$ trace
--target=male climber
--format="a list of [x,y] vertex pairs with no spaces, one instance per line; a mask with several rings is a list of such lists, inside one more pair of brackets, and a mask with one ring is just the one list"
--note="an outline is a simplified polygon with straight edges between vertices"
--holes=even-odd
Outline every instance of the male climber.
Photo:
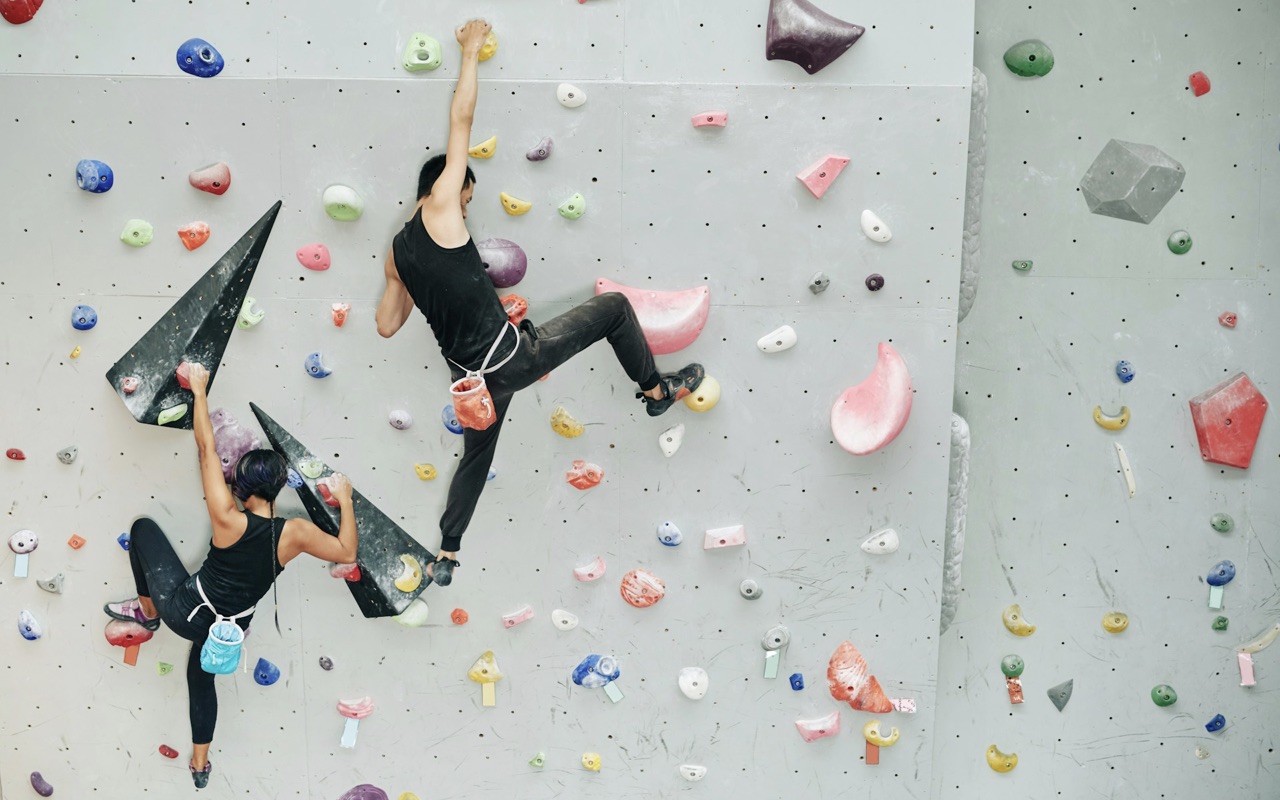
[[427,320],[456,382],[469,374],[483,373],[496,418],[485,430],[464,428],[464,452],[450,485],[446,507],[440,521],[442,540],[439,556],[427,572],[442,587],[450,584],[459,546],[485,484],[511,397],[595,342],[607,338],[627,375],[638,384],[648,415],[657,417],[700,385],[705,371],[694,363],[674,374],[660,375],[630,302],[621,293],[603,293],[539,327],[526,320],[517,327],[508,320],[464,222],[476,179],[466,162],[477,96],[478,55],[491,27],[482,20],[472,20],[455,32],[462,49],[461,71],[451,105],[447,152],[427,160],[420,173],[417,204],[412,218],[395,237],[384,267],[386,287],[375,315],[380,336],[391,337],[402,327],[416,305]]

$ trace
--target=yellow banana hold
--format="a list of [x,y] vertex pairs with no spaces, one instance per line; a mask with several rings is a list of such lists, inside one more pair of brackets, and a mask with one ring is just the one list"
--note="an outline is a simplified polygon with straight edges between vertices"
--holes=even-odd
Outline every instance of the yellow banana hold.
[[483,62],[488,60],[496,54],[498,47],[498,41],[495,33],[491,31],[486,38],[485,42],[478,54],[478,60]]
[[1018,757],[1016,753],[1007,754],[1000,751],[996,745],[992,744],[986,749],[986,757],[988,765],[996,772],[1005,773],[1012,771],[1017,765],[1018,761]]
[[1125,428],[1129,422],[1130,418],[1130,409],[1126,406],[1122,406],[1118,416],[1112,417],[1104,414],[1100,406],[1095,406],[1093,413],[1093,418],[1096,424],[1105,429],[1110,430],[1119,430]]
[[518,216],[525,214],[532,208],[532,203],[511,196],[504,192],[500,192],[500,199],[504,209],[509,215]]
[[421,584],[422,576],[422,569],[420,564],[414,556],[409,554],[405,554],[400,557],[403,566],[401,575],[394,582],[395,587],[402,592],[408,593],[413,591]]
[[879,720],[872,720],[864,725],[863,730],[864,737],[868,743],[881,747],[886,747],[894,745],[900,739],[900,732],[896,727],[892,727],[889,734],[886,736],[881,733]]
[[1010,632],[1018,636],[1028,636],[1032,634],[1036,631],[1036,626],[1028,623],[1023,616],[1020,605],[1016,604],[1012,604],[1004,609],[1002,615],[1002,619],[1005,626]]
[[471,147],[468,152],[470,157],[485,159],[492,158],[496,152],[497,142],[497,137],[495,135],[482,142]]

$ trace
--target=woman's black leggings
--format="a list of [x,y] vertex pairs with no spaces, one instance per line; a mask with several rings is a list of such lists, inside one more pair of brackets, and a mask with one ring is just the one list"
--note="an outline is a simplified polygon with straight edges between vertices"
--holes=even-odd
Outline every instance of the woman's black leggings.
[[[192,642],[186,670],[189,699],[189,712],[193,744],[207,744],[211,742],[216,722],[218,706],[213,674],[204,671],[200,664],[200,654],[212,620],[211,612],[204,608],[189,623],[186,616],[201,602],[192,577],[184,566],[164,533],[152,519],[141,517],[132,524],[129,556],[138,595],[152,600],[165,625],[176,634]],[[241,628],[247,627],[250,617],[237,620]]]

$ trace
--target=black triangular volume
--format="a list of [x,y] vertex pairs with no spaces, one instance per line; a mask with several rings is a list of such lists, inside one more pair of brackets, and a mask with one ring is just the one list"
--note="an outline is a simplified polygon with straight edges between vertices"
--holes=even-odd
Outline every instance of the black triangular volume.
[[[218,368],[281,205],[278,201],[198,280],[105,375],[135,419],[145,424],[159,425],[158,416],[165,409],[188,403],[188,411],[167,426],[191,430],[192,418],[189,408],[194,396],[178,383],[175,370],[183,360],[201,363],[209,369],[211,387]],[[127,384],[136,384],[132,392],[125,391]]]
[[[431,582],[424,569],[436,557],[357,491],[353,490],[353,504],[359,538],[357,561],[362,576],[358,582],[344,580],[365,617],[393,616],[401,613]],[[283,456],[303,482],[296,490],[313,523],[335,537],[340,528],[340,510],[326,504],[315,485],[316,480],[334,474],[326,464],[317,479],[306,478],[301,469],[302,462],[314,459],[310,451],[254,403],[249,404],[274,450]],[[421,584],[408,594],[396,588],[394,582],[403,568],[401,555],[410,555],[417,559],[424,571]]]

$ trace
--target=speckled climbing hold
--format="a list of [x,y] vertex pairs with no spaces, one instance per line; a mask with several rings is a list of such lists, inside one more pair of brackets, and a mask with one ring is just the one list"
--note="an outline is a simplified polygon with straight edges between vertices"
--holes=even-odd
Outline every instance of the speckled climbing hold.
[[558,206],[558,213],[563,217],[570,220],[578,219],[585,213],[586,207],[586,202],[584,196],[580,193],[575,192]]
[[469,620],[469,614],[465,609],[459,608],[454,608],[450,614],[450,619],[453,624],[458,625],[465,625]]
[[71,323],[75,329],[83,331],[92,329],[98,322],[98,313],[90,306],[81,304],[73,307],[71,315]]
[[1016,260],[1012,262],[1012,268],[1021,272],[1026,272],[1031,270],[1033,266],[1033,260]]
[[1127,426],[1130,420],[1130,409],[1126,406],[1122,406],[1118,415],[1114,416],[1104,414],[1100,406],[1095,406],[1092,416],[1096,424],[1101,427],[1108,430],[1120,430]]
[[1186,174],[1182,165],[1154,146],[1111,139],[1102,150],[1082,179],[1080,188],[1091,213],[1149,224],[1180,189]]
[[39,588],[47,592],[61,595],[65,578],[61,572],[55,575],[46,579],[37,579],[36,583]]
[[541,768],[546,764],[546,754],[543,752],[538,752],[527,762],[532,766]]
[[24,452],[18,448],[8,448],[5,454],[10,460],[21,461],[26,459]]
[[710,410],[718,404],[721,396],[721,389],[719,381],[712,376],[706,375],[697,389],[684,397],[683,402],[691,410],[697,412],[705,412]]
[[793,691],[802,691],[805,687],[804,677],[802,673],[797,672],[792,674],[789,678],[790,685]]
[[1121,360],[1116,363],[1115,370],[1116,375],[1122,383],[1128,383],[1132,381],[1135,376],[1135,371],[1129,361]]
[[506,213],[512,216],[519,216],[528,212],[532,207],[532,203],[512,196],[504,192],[500,192],[500,201],[502,206]]
[[575,667],[571,674],[571,678],[574,683],[585,688],[601,688],[615,680],[620,676],[620,670],[616,659],[612,656],[596,654],[589,654]]
[[990,768],[996,772],[1005,773],[1012,771],[1017,765],[1018,761],[1018,757],[1016,753],[1011,753],[1007,754],[1000,751],[996,745],[992,744],[987,748],[986,755],[986,759]]
[[390,425],[397,430],[406,430],[412,426],[413,420],[411,415],[408,411],[401,409],[397,409],[390,412],[388,420]]
[[331,253],[325,244],[315,243],[298,248],[295,255],[300,264],[306,268],[316,271],[328,270],[331,265]]
[[567,631],[576,628],[579,623],[578,617],[565,609],[554,609],[551,615],[551,620],[554,626],[558,629]]
[[140,384],[140,379],[133,376],[128,376],[121,379],[120,388],[121,391],[126,394],[131,394],[139,388]]
[[410,601],[403,611],[391,617],[392,620],[404,627],[411,628],[421,627],[426,624],[429,616],[429,606],[423,598],[419,596]]
[[603,577],[606,571],[606,564],[603,556],[596,556],[592,561],[587,564],[574,568],[573,572],[576,580],[583,582],[591,582]]
[[554,149],[554,143],[552,137],[547,136],[540,140],[534,147],[527,151],[525,156],[527,160],[537,162],[547,159],[552,153]]
[[837,709],[824,716],[819,718],[800,720],[795,721],[795,727],[805,742],[812,742],[818,739],[838,735],[841,729],[840,722],[840,711]]
[[526,604],[513,611],[503,615],[502,620],[504,627],[509,629],[528,621],[534,617],[535,613],[531,605]]
[[114,184],[114,174],[111,168],[104,162],[92,159],[81,159],[76,166],[76,180],[78,188],[91,193],[104,193],[110,190]]
[[569,413],[563,406],[557,406],[550,418],[550,424],[553,431],[564,438],[576,438],[582,435],[585,430],[584,426],[574,418]]
[[1052,687],[1047,690],[1047,695],[1059,712],[1062,712],[1069,701],[1073,690],[1073,678]]
[[434,70],[441,66],[443,62],[442,47],[440,42],[434,38],[422,33],[414,33],[410,37],[403,55],[402,64],[405,70],[411,72],[427,71]]
[[600,772],[602,765],[601,757],[598,753],[592,752],[584,752],[581,757],[581,764],[586,769],[595,772]]
[[828,155],[815,162],[796,176],[816,198],[821,199],[834,181],[849,162],[849,157]]
[[1025,661],[1019,655],[1011,654],[1004,657],[1001,662],[1001,670],[1003,675],[1007,678],[1017,678],[1021,676],[1025,669]]
[[1234,520],[1229,514],[1219,512],[1213,515],[1210,521],[1211,527],[1216,531],[1223,533],[1232,531],[1234,527]]
[[1102,626],[1108,633],[1119,633],[1127,629],[1129,623],[1129,619],[1126,613],[1115,611],[1107,613],[1102,619]]
[[320,656],[318,660],[319,666],[325,671],[332,671],[334,664],[331,658],[327,656]]
[[1004,61],[1009,70],[1018,76],[1027,77],[1041,77],[1048,74],[1052,69],[1055,62],[1052,50],[1042,41],[1035,39],[1030,39],[1018,43],[1009,48],[1004,55]]
[[177,750],[165,744],[161,744],[158,749],[158,752],[163,756],[170,759],[175,759],[179,754]]
[[864,552],[874,555],[887,555],[897,552],[900,546],[900,537],[894,528],[885,528],[874,533],[862,542],[860,546]]
[[126,224],[120,235],[120,241],[134,247],[142,247],[150,243],[154,237],[154,228],[149,222],[139,219],[130,219]]
[[724,128],[727,124],[728,112],[722,111],[709,111],[693,115],[692,120],[693,127],[719,127]]
[[18,619],[18,629],[23,638],[29,641],[39,640],[43,635],[43,628],[30,611],[24,609],[19,612]]
[[597,465],[580,460],[575,460],[566,474],[566,482],[580,490],[589,489],[599,484],[603,476],[603,469]]
[[1216,631],[1226,631],[1229,626],[1229,619],[1225,616],[1218,615],[1220,616],[1215,617],[1211,624],[1211,628]]
[[206,222],[196,221],[180,227],[177,231],[180,241],[188,251],[192,251],[204,245],[208,240],[211,234],[210,226]]
[[1011,604],[1005,608],[1002,614],[1002,620],[1007,630],[1015,635],[1024,637],[1032,635],[1036,631],[1036,626],[1028,623],[1024,618],[1019,604]]
[[324,362],[324,358],[321,352],[317,351],[309,354],[304,361],[304,367],[307,373],[312,377],[318,379],[326,378],[332,374],[332,370]]
[[1177,255],[1182,255],[1187,253],[1192,247],[1192,239],[1189,233],[1184,230],[1179,230],[1174,232],[1169,236],[1167,244],[1170,251]]
[[467,673],[469,679],[482,685],[482,705],[492,707],[496,705],[496,690],[494,684],[504,677],[492,650],[487,650],[475,661]]
[[457,418],[454,407],[451,403],[444,406],[441,413],[443,423],[447,430],[455,434],[463,434],[463,427]]
[[185,73],[201,78],[210,78],[216,76],[224,69],[225,62],[218,50],[205,40],[198,38],[193,38],[186,41],[179,46],[176,53],[176,62],[180,69]]
[[492,158],[496,152],[497,142],[497,136],[495,135],[484,141],[470,147],[468,151],[469,156],[474,158],[485,159]]
[[808,286],[810,291],[815,295],[820,294],[828,288],[830,283],[830,279],[825,272],[818,271],[810,278]]
[[217,162],[190,172],[188,177],[190,185],[199,190],[216,195],[222,195],[228,190],[231,184],[231,176],[229,165],[224,162]]
[[498,49],[498,41],[495,33],[491,30],[486,37],[485,43],[482,46],[478,54],[478,60],[482,62],[488,60],[494,56]]
[[265,312],[257,306],[255,297],[250,296],[246,296],[240,310],[237,319],[237,326],[241,329],[249,329],[254,327],[262,321],[265,316]]
[[689,700],[702,700],[709,688],[709,677],[705,669],[698,667],[685,667],[680,670],[678,677],[678,685],[681,691]]
[[630,605],[636,608],[647,608],[661,600],[665,594],[665,584],[660,578],[650,571],[643,569],[635,569],[626,573],[623,577],[620,584],[620,593],[623,599]]
[[740,584],[739,589],[740,595],[746,599],[751,600],[759,599],[763,595],[763,591],[755,580],[749,578],[743,580]]
[[[44,779],[40,772],[35,771],[30,774],[30,782],[34,791],[39,795],[43,797],[48,797],[52,796],[54,792],[54,788],[48,781]],[[37,9],[42,0],[32,0]],[[34,14],[34,10],[30,13]]]
[[1265,398],[1245,373],[1241,372],[1190,400],[1189,406],[1203,460],[1245,469],[1249,467],[1268,405]]
[[839,446],[853,455],[867,455],[886,447],[901,433],[909,418],[913,399],[910,374],[905,361],[891,345],[881,342],[878,346],[877,363],[872,373],[859,384],[845,390],[832,406],[830,417],[831,428]]
[[675,524],[668,521],[660,524],[657,528],[657,537],[662,544],[669,547],[679,546],[683,540],[683,534]]
[[419,463],[414,465],[415,472],[419,479],[425,481],[433,480],[439,475],[433,464],[427,463]]
[[812,75],[829,65],[856,43],[865,32],[864,27],[837,18],[817,7],[807,0],[770,0],[766,29],[766,60],[790,60]]
[[508,319],[511,323],[517,326],[524,320],[528,312],[528,301],[519,295],[512,293],[499,297],[499,300]]
[[876,292],[881,290],[885,284],[885,280],[883,276],[877,273],[873,273],[868,275],[864,282],[866,287],[869,291]]
[[685,427],[683,423],[678,424],[669,428],[661,433],[658,438],[659,446],[665,457],[670,458],[678,451],[682,443],[685,432]]
[[706,530],[704,534],[704,550],[717,549],[721,548],[746,545],[745,525],[733,525],[724,527]]
[[757,348],[765,353],[775,353],[787,350],[794,346],[797,342],[797,335],[794,329],[789,325],[784,325],[759,338],[756,344]]
[[186,416],[188,409],[188,404],[182,403],[173,406],[167,407],[161,410],[157,416],[157,424],[162,426],[174,423],[182,419]]
[[78,454],[78,449],[76,446],[72,445],[59,450],[56,455],[59,461],[64,464],[69,465],[74,462]]
[[344,326],[350,311],[350,303],[333,303],[331,306],[331,318],[334,326],[340,328]]
[[1197,71],[1189,76],[1189,84],[1195,96],[1199,97],[1209,92],[1211,88],[1210,78],[1202,71]]
[[254,669],[254,679],[257,684],[264,686],[269,686],[277,682],[280,676],[280,671],[278,667],[268,660],[264,658],[259,658]]
[[[24,24],[32,19],[43,4],[44,0],[0,0],[0,15],[9,23],[15,25]],[[37,776],[40,773],[32,773]]]
[[1215,714],[1214,716],[1205,726],[1206,731],[1211,732],[1219,732],[1226,726],[1226,718],[1221,714]]
[[892,233],[889,227],[871,210],[867,209],[861,213],[860,223],[863,233],[869,240],[879,243],[888,243],[892,238]]
[[1177,702],[1177,693],[1172,687],[1166,684],[1160,684],[1152,688],[1151,693],[1151,697],[1154,703],[1158,706],[1165,707],[1173,705]]
[[582,106],[586,101],[586,94],[580,88],[568,83],[562,83],[557,86],[556,94],[558,102],[565,108],[576,108]]
[[490,280],[496,288],[509,288],[520,282],[526,274],[528,263],[527,255],[520,246],[510,240],[499,238],[489,238],[476,243],[484,269]]
[[339,184],[327,186],[322,195],[322,202],[328,216],[337,221],[353,221],[358,219],[362,216],[365,206],[363,198],[351,187]]

